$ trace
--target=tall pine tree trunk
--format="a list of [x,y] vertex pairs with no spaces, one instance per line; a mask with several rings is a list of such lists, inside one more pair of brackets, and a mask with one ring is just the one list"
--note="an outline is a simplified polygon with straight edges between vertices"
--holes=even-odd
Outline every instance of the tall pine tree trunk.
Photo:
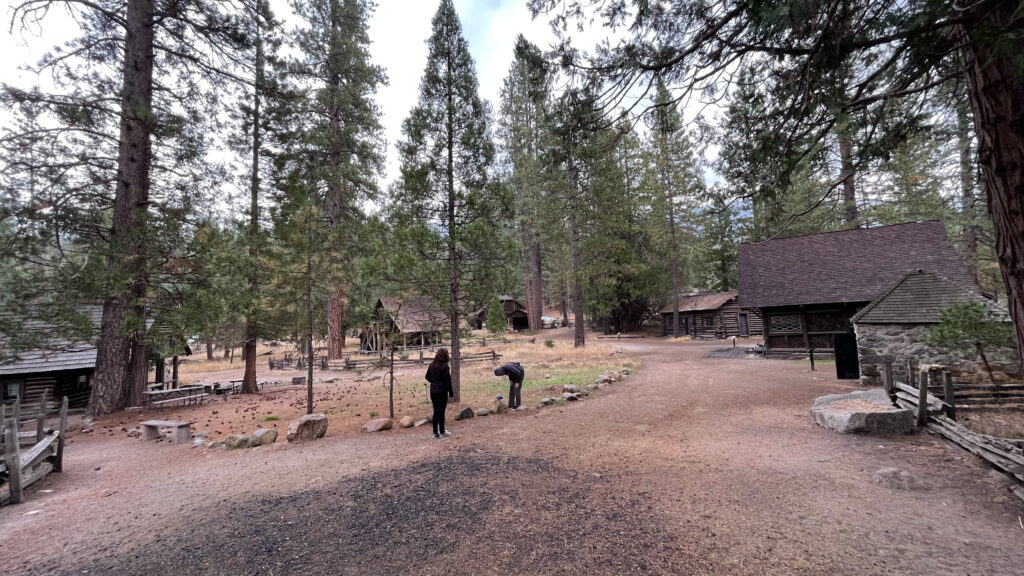
[[446,168],[447,188],[447,212],[446,216],[448,261],[449,311],[451,346],[450,356],[451,382],[455,403],[461,402],[460,385],[461,363],[459,329],[459,288],[456,239],[453,235],[456,228],[456,200],[454,178],[454,128],[455,130],[454,105],[450,74],[449,70],[447,101],[447,164]]
[[343,358],[345,343],[344,323],[347,311],[347,285],[341,284],[329,295],[328,306],[328,359],[338,359]]
[[148,374],[147,359],[147,346],[137,331],[136,336],[132,338],[129,376],[125,381],[125,390],[126,406],[143,406]]
[[582,259],[579,247],[580,234],[575,207],[570,213],[571,252],[573,269],[573,303],[572,301],[574,320],[574,347],[585,347],[584,314],[584,289],[580,277],[582,266]]
[[[152,94],[154,51],[153,0],[129,0],[125,16],[126,22],[125,52],[121,104],[117,178],[110,234],[111,253],[107,265],[108,276],[116,281],[123,278],[127,283],[119,293],[105,300],[98,347],[96,366],[87,412],[91,417],[106,414],[125,408],[124,383],[131,377],[130,360],[131,339],[126,321],[130,309],[141,301],[146,291],[145,216],[148,200],[149,176],[152,159],[151,137],[153,130]],[[139,320],[145,326],[144,317]]]
[[253,92],[251,160],[249,237],[248,241],[249,271],[248,285],[250,301],[249,308],[245,323],[245,337],[243,348],[244,371],[241,393],[258,393],[256,374],[256,351],[259,332],[257,318],[260,296],[258,268],[258,253],[257,246],[259,230],[259,191],[260,187],[259,166],[261,143],[261,93],[264,77],[264,60],[262,30],[263,2],[259,0],[256,5],[255,24],[255,71]]
[[[1024,40],[1019,36],[1013,40],[1006,39],[999,55],[992,50],[986,32],[984,38],[971,38],[972,42],[964,42],[965,69],[978,144],[978,159],[983,171],[988,208],[993,221],[996,243],[996,253],[1007,292],[1007,305],[1015,325],[1019,356],[1024,359],[1024,128],[1024,85],[1014,77],[1013,61],[1003,54],[1024,54]],[[1003,30],[1020,14],[1015,14],[1016,4],[1007,2],[986,14],[985,21],[978,24],[975,29]]]
[[975,169],[972,156],[970,131],[971,127],[969,103],[958,101],[956,105],[957,121],[957,131],[959,150],[959,162],[961,197],[961,244],[963,255],[974,281],[978,284],[978,263],[977,244],[978,240],[977,217],[977,196],[975,190]]
[[532,288],[533,292],[531,313],[537,318],[536,330],[540,330],[543,326],[541,319],[543,315],[544,305],[542,268],[542,246],[535,229],[533,232],[534,240],[531,249],[531,260]]
[[860,228],[859,217],[855,188],[855,178],[853,158],[853,147],[852,138],[848,127],[841,130],[838,135],[841,166],[840,178],[842,182],[844,213],[844,222],[854,228]]

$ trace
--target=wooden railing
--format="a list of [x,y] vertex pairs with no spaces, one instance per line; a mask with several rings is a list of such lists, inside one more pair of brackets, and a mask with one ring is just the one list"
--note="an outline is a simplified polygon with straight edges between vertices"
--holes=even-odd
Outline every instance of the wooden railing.
[[[48,474],[52,471],[61,472],[63,452],[67,426],[68,398],[64,397],[60,405],[58,429],[46,429],[46,409],[41,410],[32,417],[26,417],[24,421],[36,420],[36,431],[20,432],[23,414],[19,401],[13,405],[13,413],[8,415],[4,406],[0,406],[0,489],[0,505],[9,502],[15,504],[23,502],[23,490]],[[27,441],[32,445],[26,452],[21,452],[21,445]],[[46,391],[40,406],[46,407]]]

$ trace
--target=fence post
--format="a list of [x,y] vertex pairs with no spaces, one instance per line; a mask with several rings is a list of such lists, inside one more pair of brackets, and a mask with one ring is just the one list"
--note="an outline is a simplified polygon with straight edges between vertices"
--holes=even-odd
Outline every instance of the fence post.
[[54,472],[62,472],[62,460],[67,424],[68,400],[68,396],[63,396],[59,418],[59,433],[54,465]]
[[907,376],[907,380],[906,384],[911,387],[914,387],[913,364],[913,360],[908,358],[906,365]]
[[815,371],[814,350],[814,348],[811,348],[807,351],[809,352],[810,366],[811,371]]
[[920,380],[918,396],[918,411],[917,422],[918,426],[923,426],[927,424],[928,412],[928,387],[929,375],[927,371],[921,369],[920,376]]
[[886,392],[890,397],[891,400],[895,401],[895,396],[894,391],[895,387],[893,383],[893,367],[892,362],[886,362],[883,367],[883,385]]
[[951,419],[955,421],[956,419],[955,400],[953,380],[952,374],[945,370],[943,373],[944,399],[947,405],[946,410],[946,415]]
[[497,362],[497,358],[496,351],[492,349],[491,351],[492,359],[492,364],[496,364]]
[[49,390],[45,387],[41,396],[39,408],[37,413],[36,428],[36,442],[41,442],[45,431],[45,409]]
[[18,433],[18,423],[16,419],[11,419],[6,422],[4,449],[4,456],[9,475],[8,480],[10,502],[14,504],[22,503],[22,483]]

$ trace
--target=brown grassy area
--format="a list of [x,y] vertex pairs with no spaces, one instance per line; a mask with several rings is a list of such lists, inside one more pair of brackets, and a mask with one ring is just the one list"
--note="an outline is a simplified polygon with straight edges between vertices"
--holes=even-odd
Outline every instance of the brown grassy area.
[[968,411],[966,410],[958,410],[957,415],[958,421],[969,429],[979,433],[1000,438],[1019,439],[1024,439],[1024,410],[1008,408],[1006,409]]

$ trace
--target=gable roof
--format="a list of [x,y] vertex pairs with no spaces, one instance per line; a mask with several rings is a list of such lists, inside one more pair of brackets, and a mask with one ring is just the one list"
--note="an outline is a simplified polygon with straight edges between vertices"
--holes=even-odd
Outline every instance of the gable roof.
[[[717,310],[737,296],[737,291],[727,291],[729,292],[691,294],[680,297],[679,312],[689,312]],[[660,311],[663,315],[673,313],[674,301]]]
[[394,321],[396,327],[402,333],[429,332],[437,330],[448,321],[446,313],[433,305],[428,297],[419,296],[402,299],[384,296],[378,299],[377,306],[384,308]]
[[738,266],[740,306],[746,308],[851,302],[871,302],[905,274],[921,269],[937,273],[967,290],[976,290],[975,283],[966,266],[946,237],[944,226],[937,220],[870,228],[865,228],[742,244],[738,248]]
[[984,298],[980,293],[966,290],[935,273],[920,271],[905,275],[875,301],[855,315],[850,321],[861,324],[930,324],[939,322],[942,310],[961,303],[971,301],[981,303],[1002,317],[1009,319],[1008,311]]
[[[15,358],[12,362],[0,365],[0,376],[7,375],[26,374],[95,368],[97,351],[94,343],[89,341],[70,341],[49,336],[54,329],[51,325],[31,321],[25,328],[29,330],[38,331],[43,344],[39,349],[19,351],[14,354]],[[96,332],[101,326],[103,306],[83,306],[80,311],[87,316]]]

